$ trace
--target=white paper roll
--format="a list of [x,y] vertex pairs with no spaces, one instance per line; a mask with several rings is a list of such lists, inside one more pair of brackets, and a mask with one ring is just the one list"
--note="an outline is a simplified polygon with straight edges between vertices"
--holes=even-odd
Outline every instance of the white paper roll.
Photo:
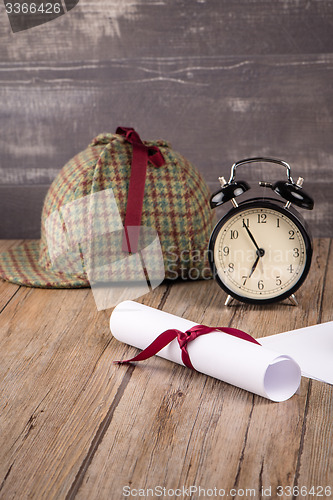
[[[216,331],[199,337],[188,343],[187,348],[193,367],[198,371],[256,394],[277,402],[288,400],[295,393],[299,386],[301,377],[301,371],[299,366],[291,357],[271,351],[258,345],[222,332]],[[110,322],[111,331],[115,338],[122,342],[141,349],[145,348],[161,333],[166,330],[175,328],[184,332],[198,323],[131,301],[124,301],[116,306],[111,315]],[[171,343],[160,351],[158,355],[169,360],[183,365],[180,348],[176,338]]]

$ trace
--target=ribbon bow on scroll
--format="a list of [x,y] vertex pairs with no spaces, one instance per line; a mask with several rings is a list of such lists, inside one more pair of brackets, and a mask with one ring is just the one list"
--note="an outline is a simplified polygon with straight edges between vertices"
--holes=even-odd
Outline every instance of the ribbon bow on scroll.
[[217,331],[223,332],[250,342],[260,345],[262,345],[248,334],[240,330],[232,328],[209,327],[204,325],[196,325],[184,332],[176,329],[169,329],[160,334],[151,344],[136,356],[130,359],[121,361],[115,361],[116,364],[122,364],[134,361],[141,361],[149,358],[156,354],[173,340],[177,338],[181,351],[182,360],[185,365],[191,369],[195,369],[192,364],[187,349],[187,343],[202,335]]
[[152,162],[156,168],[164,165],[165,161],[162,154],[157,146],[146,146],[142,141],[138,133],[132,128],[118,127],[115,133],[123,136],[129,143],[133,145],[132,161],[131,166],[131,173],[128,194],[125,220],[124,225],[126,239],[125,237],[123,241],[123,252],[137,252],[138,236],[138,231],[130,242],[127,229],[129,226],[138,228],[141,224],[141,220],[148,160]]

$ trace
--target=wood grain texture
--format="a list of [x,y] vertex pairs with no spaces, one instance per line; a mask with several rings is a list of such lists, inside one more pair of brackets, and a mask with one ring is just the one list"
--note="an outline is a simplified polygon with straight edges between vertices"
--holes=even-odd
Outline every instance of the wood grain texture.
[[204,52],[208,56],[212,54],[235,55],[253,54],[257,55],[272,54],[333,53],[332,29],[333,13],[333,0],[298,1],[288,0],[278,0],[273,3],[268,0],[236,0],[232,2],[225,0],[203,0],[193,2],[186,0],[121,0],[110,0],[106,3],[101,0],[80,0],[78,6],[67,15],[40,27],[15,35],[11,33],[9,23],[2,8],[0,40],[3,61],[46,61],[62,57],[63,61],[83,60],[90,59],[107,59],[111,57],[136,57],[144,55],[151,57],[171,57],[180,55],[191,56],[195,53]]
[[[258,497],[262,487],[293,486],[332,485],[332,391],[330,386],[303,378],[299,393],[283,403],[273,403],[265,399],[157,357],[135,366],[114,366],[112,360],[133,356],[138,351],[115,340],[109,330],[109,311],[97,313],[90,290],[42,290],[20,287],[0,282],[0,455],[0,498],[9,499],[19,498],[120,499],[125,485],[135,488],[153,488],[158,485],[168,488],[196,485],[205,488],[254,488]],[[332,320],[333,247],[330,239],[315,240],[313,262],[308,278],[297,294],[299,307],[290,306],[287,301],[263,308],[236,303],[228,308],[223,306],[225,295],[213,281],[165,283],[139,301],[192,320],[210,325],[228,325],[245,330],[257,337]],[[0,242],[0,252],[19,242]]]
[[[1,385],[0,482],[0,498],[15,498],[19,489],[23,495],[41,498],[64,498],[81,467],[92,441],[97,438],[100,425],[116,407],[120,398],[130,379],[130,368],[127,375],[112,366],[112,360],[123,357],[128,349],[111,339],[107,315],[96,311],[90,290],[48,291],[21,287],[3,309],[0,321],[0,349],[1,353],[0,374]],[[165,291],[163,286],[147,301],[157,307]]]
[[[318,477],[322,478],[322,486],[332,483],[333,469],[331,450],[326,448],[326,444],[332,442],[333,436],[333,407],[332,403],[333,391],[332,386],[322,384],[316,381],[311,381],[310,390],[310,394],[311,398],[304,426],[304,440],[302,444],[302,451],[298,466],[297,483],[300,485],[305,485],[310,486],[315,484]],[[321,313],[319,320],[322,322],[333,321],[333,246],[331,241],[328,257],[323,291]]]
[[[278,0],[274,2],[253,0],[229,2],[225,0],[179,1],[110,0],[107,5],[101,0],[80,0],[79,4],[69,13],[49,23],[25,32],[13,34],[3,9],[0,16],[0,184],[6,195],[0,197],[0,213],[10,211],[10,217],[1,218],[0,237],[17,238],[36,237],[40,231],[39,211],[45,190],[64,164],[101,131],[114,131],[118,125],[135,126],[144,138],[166,138],[199,168],[211,189],[215,191],[217,175],[228,175],[231,163],[245,157],[263,155],[279,157],[289,162],[297,175],[305,176],[307,188],[316,200],[315,212],[307,215],[315,236],[333,236],[332,185],[332,114],[333,0],[307,1]],[[29,224],[23,225],[26,204],[29,212]],[[244,177],[256,178],[253,172],[244,172]],[[25,186],[23,199],[19,187]]]

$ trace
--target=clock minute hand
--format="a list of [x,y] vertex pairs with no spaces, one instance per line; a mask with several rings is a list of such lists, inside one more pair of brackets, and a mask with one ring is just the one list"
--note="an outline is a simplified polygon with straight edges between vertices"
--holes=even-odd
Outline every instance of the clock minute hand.
[[254,238],[252,233],[246,225],[244,223],[244,226],[251,240],[254,244],[257,250],[260,251],[260,249],[255,239]]

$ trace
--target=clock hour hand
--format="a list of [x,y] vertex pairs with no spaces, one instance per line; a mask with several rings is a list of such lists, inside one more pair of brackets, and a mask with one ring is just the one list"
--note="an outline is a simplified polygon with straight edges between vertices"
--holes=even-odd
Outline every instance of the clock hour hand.
[[250,272],[249,277],[250,278],[255,270],[259,261],[260,255],[260,254],[258,251],[256,259],[252,267]]
[[252,233],[245,223],[244,226],[251,240],[255,246],[257,250],[256,252],[257,256],[255,261],[252,267],[250,272],[249,277],[250,278],[255,270],[261,256],[262,258],[265,253],[264,249],[260,248],[259,247]]
[[250,278],[255,270],[259,261],[260,258],[264,256],[265,252],[264,249],[258,249],[256,252],[257,256],[253,265],[250,272],[249,277]]

